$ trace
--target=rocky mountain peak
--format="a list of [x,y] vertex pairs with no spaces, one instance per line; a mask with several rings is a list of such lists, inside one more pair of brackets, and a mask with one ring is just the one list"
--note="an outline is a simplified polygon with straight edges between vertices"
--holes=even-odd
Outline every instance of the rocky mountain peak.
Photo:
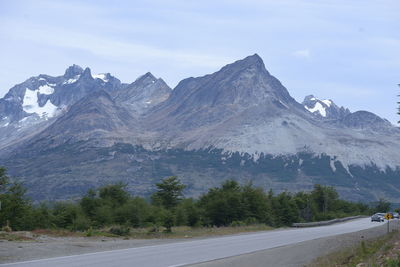
[[93,80],[93,77],[92,77],[90,68],[87,67],[82,73],[80,77],[80,79],[86,79]]
[[243,59],[237,61],[231,64],[241,65],[243,67],[254,66],[265,69],[265,66],[263,61],[261,57],[256,53],[255,54],[248,56]]
[[179,110],[184,113],[190,110],[209,108],[219,108],[224,109],[224,107],[234,105],[238,107],[247,108],[251,106],[262,105],[266,106],[275,103],[280,103],[279,106],[298,105],[285,88],[277,79],[268,73],[261,58],[255,54],[225,66],[215,73],[195,78],[191,77],[180,82],[173,91],[171,96],[165,104],[171,106],[175,106],[174,109]]
[[132,83],[127,87],[126,93],[129,93],[129,91],[145,90],[146,91],[150,90],[152,91],[154,90],[171,91],[171,88],[160,78],[157,79],[152,73],[148,72],[147,73],[139,77]]
[[146,80],[155,81],[158,79],[150,72],[148,72],[136,79],[136,81],[144,81]]
[[149,72],[146,73],[138,78],[132,83],[122,90],[118,91],[115,98],[118,101],[124,104],[124,106],[131,110],[136,114],[142,114],[150,108],[166,100],[170,96],[172,89],[160,78],[157,79],[154,75]]
[[153,84],[160,82],[164,83],[164,82],[161,78],[159,79],[156,78],[152,73],[148,72],[143,75],[137,78],[130,86],[136,87],[141,86],[147,87]]
[[65,72],[64,77],[67,79],[72,78],[78,75],[81,75],[83,72],[84,71],[79,65],[73,64],[73,65],[67,68]]
[[241,75],[246,74],[247,78],[251,78],[260,75],[270,76],[269,72],[266,69],[263,61],[259,55],[258,54],[254,54],[246,57],[244,59],[238,60],[232,63],[225,66],[219,71],[213,74],[221,73],[220,74],[226,75],[227,73],[231,73],[236,75],[243,74]]
[[366,111],[356,111],[356,112],[348,114],[348,115],[344,117],[342,121],[344,125],[345,125],[352,128],[363,129],[371,129],[381,131],[385,131],[385,130],[393,128],[391,124],[388,120],[382,118],[373,113]]

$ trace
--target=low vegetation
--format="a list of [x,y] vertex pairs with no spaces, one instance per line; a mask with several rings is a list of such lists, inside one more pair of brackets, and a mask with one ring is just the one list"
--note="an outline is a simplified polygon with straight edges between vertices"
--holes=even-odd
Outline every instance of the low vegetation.
[[[122,183],[113,184],[90,190],[77,202],[66,201],[49,204],[42,203],[34,206],[25,196],[25,188],[19,183],[10,181],[4,168],[0,168],[0,224],[4,231],[19,230],[52,229],[74,231],[89,236],[101,234],[142,237],[147,236],[157,236],[161,233],[168,234],[172,232],[177,236],[191,235],[196,236],[206,232],[212,232],[216,227],[226,229],[226,233],[230,233],[235,228],[241,231],[264,230],[273,227],[289,226],[295,222],[303,222],[327,220],[335,218],[361,214],[368,214],[374,211],[365,204],[351,202],[339,199],[338,194],[333,187],[315,185],[313,190],[309,192],[299,192],[294,194],[287,192],[276,194],[271,190],[267,192],[250,184],[241,185],[232,180],[225,181],[220,187],[212,188],[198,199],[184,198],[183,193],[185,186],[177,177],[169,177],[156,184],[157,190],[150,199],[130,195]],[[381,201],[376,205],[379,209],[385,202]],[[202,231],[194,229],[204,228]]]
[[318,258],[311,263],[308,267],[320,266],[333,267],[342,267],[349,266],[365,267],[369,266],[373,267],[377,266],[388,267],[395,267],[400,266],[400,241],[399,243],[400,234],[398,231],[394,231],[385,236],[372,240],[361,241],[359,245],[344,249],[340,251]]

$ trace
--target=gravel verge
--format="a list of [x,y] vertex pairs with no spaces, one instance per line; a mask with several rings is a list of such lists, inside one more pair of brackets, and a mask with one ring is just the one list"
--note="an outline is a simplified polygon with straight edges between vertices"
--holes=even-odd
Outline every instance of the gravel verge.
[[12,241],[0,240],[0,263],[4,263],[24,261],[47,258],[73,255],[104,251],[145,246],[169,243],[188,239],[146,239],[140,240],[136,239],[126,240],[116,238],[80,237],[57,237],[41,236],[41,237],[32,241]]

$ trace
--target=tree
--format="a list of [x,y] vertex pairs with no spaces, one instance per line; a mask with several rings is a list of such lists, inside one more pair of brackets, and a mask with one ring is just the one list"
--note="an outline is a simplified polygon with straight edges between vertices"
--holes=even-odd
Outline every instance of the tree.
[[168,210],[166,210],[163,217],[163,225],[166,229],[165,228],[165,232],[170,233],[172,232],[172,227],[174,224],[174,218],[172,212],[171,212]]
[[243,218],[244,212],[242,212],[242,198],[241,187],[236,181],[228,180],[222,184],[222,187],[218,188],[211,188],[208,193],[204,195],[200,198],[199,205],[203,209],[204,217],[204,223],[217,226],[226,226],[230,224],[234,221],[239,221]]
[[83,211],[89,218],[93,218],[95,214],[95,209],[101,205],[101,201],[97,196],[96,198],[96,193],[93,189],[89,189],[86,195],[81,199],[79,203]]
[[314,213],[315,214],[316,213],[315,206],[313,203],[310,193],[300,192],[299,192],[294,196],[294,200],[296,204],[299,214],[300,218],[304,221],[312,221]]
[[186,186],[180,182],[180,180],[176,176],[172,176],[162,180],[161,182],[156,184],[157,188],[157,192],[152,195],[152,199],[154,204],[163,206],[167,209],[175,208],[182,199],[183,195],[183,191]]
[[385,199],[384,198],[380,198],[378,202],[376,204],[374,208],[374,211],[377,212],[385,212],[389,211],[391,205],[390,202],[389,202]]
[[0,215],[0,226],[7,224],[8,221],[12,229],[19,230],[31,228],[30,221],[27,217],[29,214],[31,209],[31,205],[29,200],[25,198],[26,189],[18,182],[11,182],[9,177],[7,176],[6,169],[0,166],[0,200],[1,204]]
[[298,210],[295,200],[293,198],[290,194],[286,192],[282,192],[274,198],[273,197],[272,203],[273,211],[276,219],[275,224],[277,226],[286,225],[290,225],[295,222],[299,221]]
[[102,200],[107,202],[114,208],[123,204],[127,202],[129,198],[129,193],[125,190],[126,186],[127,185],[122,183],[119,183],[115,184],[101,187],[98,191],[99,191],[99,195]]
[[243,214],[246,219],[254,218],[259,222],[268,224],[272,224],[271,217],[272,209],[265,193],[262,188],[256,188],[251,185],[253,184],[248,184],[244,186],[243,185],[242,190]]
[[335,209],[334,204],[335,206],[337,199],[338,201],[338,194],[334,188],[330,186],[323,186],[315,183],[313,191],[311,193],[313,200],[317,205],[318,211],[323,213],[325,214],[329,211]]
[[127,203],[115,209],[115,222],[122,224],[127,224],[134,227],[139,227],[144,225],[145,220],[148,215],[149,207],[148,203],[142,198],[137,197],[130,199]]

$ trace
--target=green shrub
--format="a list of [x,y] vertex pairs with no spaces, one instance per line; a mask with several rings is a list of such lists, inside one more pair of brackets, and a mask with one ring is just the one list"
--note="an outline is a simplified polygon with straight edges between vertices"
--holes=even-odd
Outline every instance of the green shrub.
[[245,226],[247,224],[245,222],[241,221],[233,221],[230,225],[230,226],[235,227]]
[[76,216],[78,217],[73,221],[71,228],[71,230],[76,231],[85,231],[90,228],[90,221],[87,217],[82,214],[80,215]]
[[90,226],[88,230],[87,228],[86,235],[88,237],[94,236],[92,235],[94,234],[93,231],[92,226],[91,228]]
[[125,226],[115,226],[111,228],[110,227],[109,233],[116,235],[122,236],[126,236],[129,235],[130,231],[130,228]]
[[254,225],[258,223],[257,219],[253,217],[248,217],[250,218],[246,218],[245,223],[247,225]]
[[8,219],[6,225],[2,227],[2,231],[8,232],[12,232],[12,228],[9,226],[9,222]]

